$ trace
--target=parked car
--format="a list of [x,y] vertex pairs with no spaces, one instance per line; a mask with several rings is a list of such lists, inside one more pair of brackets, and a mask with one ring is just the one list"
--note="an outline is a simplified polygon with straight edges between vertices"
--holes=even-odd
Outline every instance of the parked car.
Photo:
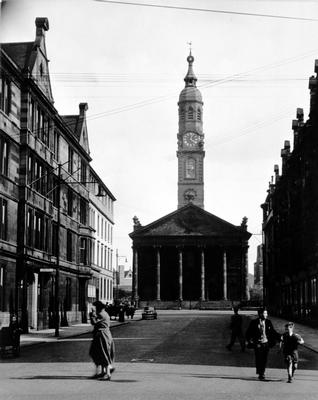
[[143,311],[142,314],[142,319],[157,319],[157,313],[155,308],[154,307],[146,306]]

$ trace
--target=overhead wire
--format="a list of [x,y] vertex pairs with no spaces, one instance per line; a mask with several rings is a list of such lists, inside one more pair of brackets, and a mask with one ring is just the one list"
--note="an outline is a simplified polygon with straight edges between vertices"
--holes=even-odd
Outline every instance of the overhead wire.
[[[198,86],[199,89],[204,89],[212,87],[221,85],[225,83],[230,82],[240,77],[246,76],[246,74],[257,72],[261,72],[265,70],[274,68],[294,62],[307,57],[318,50],[317,48],[306,53],[296,56],[291,57],[287,59],[268,64],[258,67],[252,69],[244,72],[234,74],[217,80],[209,81]],[[175,92],[168,94],[147,99],[134,103],[118,107],[105,111],[98,113],[92,114],[86,117],[87,122],[88,121],[115,115],[124,112],[129,111],[133,111],[139,108],[158,103],[175,97]],[[70,122],[63,124],[67,127],[71,129],[77,122]],[[42,130],[42,128],[34,131],[36,134]]]
[[292,20],[306,21],[317,22],[318,19],[314,18],[301,17],[287,16],[283,15],[271,14],[256,13],[235,11],[224,10],[201,8],[180,6],[164,5],[149,3],[144,3],[123,1],[101,0],[95,0],[93,1],[111,4],[124,5],[155,8],[167,9],[180,10],[200,12],[213,13],[235,15],[253,17],[258,17],[279,19]]

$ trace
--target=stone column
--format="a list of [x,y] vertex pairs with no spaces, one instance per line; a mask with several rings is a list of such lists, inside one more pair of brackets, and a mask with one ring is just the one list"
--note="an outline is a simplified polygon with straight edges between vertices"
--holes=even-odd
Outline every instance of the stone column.
[[243,258],[242,266],[243,282],[243,294],[242,292],[243,297],[245,300],[249,300],[250,298],[248,280],[248,250],[249,246],[246,244],[242,246]]
[[183,255],[182,250],[183,249],[179,248],[179,300],[182,301],[183,299]]
[[225,250],[223,252],[223,299],[226,300],[227,300],[227,254]]
[[205,301],[206,300],[205,297],[205,253],[204,248],[201,248],[201,301]]
[[156,250],[157,267],[156,274],[156,300],[159,301],[161,300],[160,289],[160,276],[161,262],[160,251],[160,247],[157,247]]
[[138,293],[138,252],[137,248],[134,247],[133,250],[133,299],[135,302],[136,307],[138,307],[139,296]]

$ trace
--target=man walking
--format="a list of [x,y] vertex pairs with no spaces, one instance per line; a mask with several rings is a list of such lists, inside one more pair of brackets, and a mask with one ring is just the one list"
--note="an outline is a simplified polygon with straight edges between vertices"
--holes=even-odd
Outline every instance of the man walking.
[[234,307],[233,309],[234,313],[231,318],[230,328],[231,330],[231,336],[230,343],[225,347],[229,350],[231,350],[234,344],[237,337],[239,341],[241,346],[241,351],[244,352],[245,350],[245,341],[244,336],[242,330],[242,317],[243,316],[239,315],[239,311],[238,307]]
[[268,315],[266,308],[260,308],[258,311],[258,318],[251,321],[249,326],[246,332],[246,338],[248,342],[248,347],[254,348],[255,354],[256,371],[259,380],[265,380],[265,371],[268,357],[269,349],[275,345],[278,340],[279,342],[281,336],[274,328],[271,321],[267,319]]

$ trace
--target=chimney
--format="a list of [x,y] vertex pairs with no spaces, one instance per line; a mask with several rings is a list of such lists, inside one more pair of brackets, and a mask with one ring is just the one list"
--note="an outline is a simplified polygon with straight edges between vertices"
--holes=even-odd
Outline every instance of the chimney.
[[279,180],[279,167],[276,163],[274,166],[275,180],[275,185]]
[[84,117],[86,112],[88,109],[88,104],[86,103],[80,103],[79,106],[79,110],[80,116],[83,116]]
[[290,153],[290,141],[286,140],[284,143],[284,147],[281,151],[282,163],[282,175],[284,174],[287,166],[287,161],[289,157]]
[[292,121],[292,129],[294,132],[294,149],[299,144],[300,140],[300,131],[301,129],[304,125],[304,113],[302,108],[297,108],[296,114],[296,118],[298,119]]
[[48,31],[49,29],[49,23],[48,18],[44,17],[37,17],[35,21],[36,29],[36,41],[37,41],[43,37],[45,36],[45,31]]
[[[317,75],[316,76],[311,76],[309,79],[310,99],[310,109],[309,118],[313,120],[316,113],[316,119],[318,115],[316,108],[317,108]],[[318,60],[315,60],[315,71],[316,75],[318,72]]]

